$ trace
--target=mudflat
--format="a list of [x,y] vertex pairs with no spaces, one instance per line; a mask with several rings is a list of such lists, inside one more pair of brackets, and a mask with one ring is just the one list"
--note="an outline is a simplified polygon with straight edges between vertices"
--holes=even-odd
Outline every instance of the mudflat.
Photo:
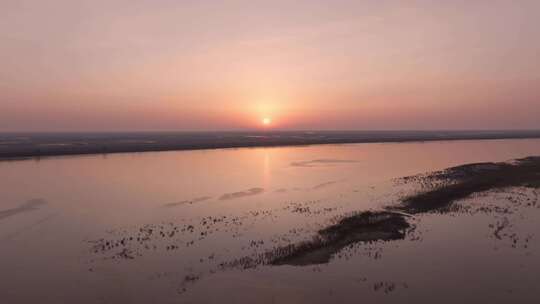
[[352,244],[362,242],[387,241],[404,239],[407,231],[411,226],[406,220],[416,214],[435,212],[440,213],[452,211],[452,203],[466,198],[474,194],[499,189],[513,187],[540,188],[540,157],[536,156],[516,160],[511,162],[487,163],[480,163],[463,165],[436,172],[401,178],[401,183],[409,183],[413,182],[423,185],[424,190],[402,198],[399,205],[389,206],[382,211],[366,211],[343,217],[336,223],[320,230],[312,240],[277,248],[256,259],[241,259],[239,264],[246,268],[253,267],[259,264],[303,266],[328,263],[333,256],[344,248]]

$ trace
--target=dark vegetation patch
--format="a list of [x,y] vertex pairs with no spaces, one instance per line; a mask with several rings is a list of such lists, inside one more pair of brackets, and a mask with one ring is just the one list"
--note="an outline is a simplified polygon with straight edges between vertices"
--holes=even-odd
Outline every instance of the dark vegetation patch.
[[327,263],[335,253],[351,244],[359,242],[367,242],[385,240],[394,240],[404,238],[406,229],[410,227],[403,215],[395,213],[383,211],[379,212],[372,212],[368,211],[344,218],[336,224],[323,229],[319,231],[317,236],[311,241],[303,243],[290,245],[276,252],[276,257],[269,262],[273,265],[299,265],[297,266]]
[[311,240],[279,247],[269,251],[253,256],[245,256],[226,263],[221,263],[219,267],[223,270],[233,268],[248,269],[255,268],[261,265],[285,265],[304,266],[328,263],[334,254],[348,246],[352,246],[354,243],[384,241],[403,239],[406,234],[406,230],[411,227],[405,219],[406,215],[398,212],[384,211],[366,211],[343,218],[333,225],[320,230]]
[[[319,231],[317,236],[310,241],[279,248],[266,256],[271,258],[268,264],[275,265],[292,265],[299,266],[328,263],[333,255],[348,245],[360,242],[384,241],[404,239],[406,229],[411,227],[405,218],[411,214],[417,214],[431,212],[447,212],[452,210],[452,203],[458,200],[466,198],[473,194],[501,188],[514,187],[540,187],[540,157],[529,157],[509,163],[482,163],[459,166],[426,175],[404,178],[405,182],[416,181],[426,185],[431,185],[430,189],[404,198],[401,205],[389,207],[387,211],[359,213],[342,219],[337,223]],[[404,213],[391,212],[391,210],[403,211]]]
[[529,158],[520,159],[510,163],[481,163],[464,165],[451,168],[426,176],[420,177],[427,184],[438,185],[432,189],[409,196],[402,200],[402,205],[397,208],[412,214],[443,210],[447,208],[455,201],[466,198],[473,194],[491,190],[512,187],[531,187],[536,188],[540,187],[540,157],[527,157]]

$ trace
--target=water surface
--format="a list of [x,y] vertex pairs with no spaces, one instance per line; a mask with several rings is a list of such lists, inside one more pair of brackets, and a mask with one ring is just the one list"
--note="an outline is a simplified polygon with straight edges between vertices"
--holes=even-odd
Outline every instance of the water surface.
[[[396,186],[392,179],[472,162],[501,161],[540,154],[540,140],[453,141],[421,143],[357,144],[296,147],[253,148],[83,156],[0,162],[0,251],[2,303],[145,303],[156,300],[162,303],[268,303],[327,302],[331,300],[354,303],[361,299],[385,302],[399,302],[405,298],[419,302],[471,300],[501,302],[517,297],[525,302],[535,294],[538,248],[531,244],[526,248],[512,248],[512,242],[494,240],[489,225],[494,223],[491,215],[418,217],[420,230],[406,241],[375,244],[361,244],[336,256],[329,264],[309,267],[265,266],[243,271],[236,269],[221,270],[220,265],[242,257],[264,252],[271,248],[310,238],[319,229],[338,217],[353,211],[376,209],[396,202],[405,189]],[[536,213],[529,211],[516,229],[534,239]],[[486,200],[490,202],[505,201],[506,195]],[[525,193],[533,198],[536,193]]]

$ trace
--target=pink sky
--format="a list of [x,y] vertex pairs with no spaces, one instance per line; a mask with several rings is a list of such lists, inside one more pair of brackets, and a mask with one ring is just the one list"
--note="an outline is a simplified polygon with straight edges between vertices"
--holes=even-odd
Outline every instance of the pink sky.
[[42,1],[2,0],[0,6],[0,131],[212,130],[261,128],[262,118],[270,118],[274,129],[481,129],[540,128],[540,26],[540,1],[262,1],[184,1],[162,0],[101,1],[54,0]]

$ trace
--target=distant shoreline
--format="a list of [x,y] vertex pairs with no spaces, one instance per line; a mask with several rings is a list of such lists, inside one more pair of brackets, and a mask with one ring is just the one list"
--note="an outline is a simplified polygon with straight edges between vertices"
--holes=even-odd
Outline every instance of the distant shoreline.
[[524,131],[282,131],[254,132],[152,132],[128,133],[0,133],[0,161],[45,157],[119,153],[172,151],[215,149],[293,146],[300,146],[330,144],[377,143],[393,143],[458,140],[540,139],[540,130],[526,130]]

